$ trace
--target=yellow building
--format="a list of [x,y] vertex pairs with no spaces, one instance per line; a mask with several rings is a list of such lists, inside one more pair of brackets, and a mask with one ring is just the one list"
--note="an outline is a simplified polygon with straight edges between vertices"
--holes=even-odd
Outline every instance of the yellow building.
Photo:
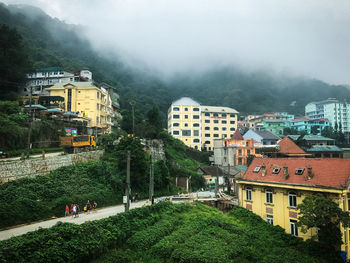
[[184,97],[172,103],[172,104],[168,111],[168,132],[176,138],[181,140],[188,146],[200,150],[202,149],[213,150],[214,139],[231,137],[237,128],[237,116],[238,112],[236,110],[226,107],[201,106],[199,103],[187,97]]
[[[345,211],[349,211],[350,205],[350,193],[348,180],[350,176],[350,162],[345,159],[323,159],[301,158],[255,158],[242,178],[237,180],[239,187],[238,196],[240,206],[244,207],[259,215],[269,223],[280,226],[286,230],[286,232],[300,237],[307,240],[316,234],[316,229],[310,229],[306,234],[302,233],[296,224],[299,216],[297,207],[307,195],[315,193],[321,193],[332,199],[339,204],[339,207]],[[341,229],[344,243],[341,249],[349,254],[349,229]]]
[[108,91],[102,87],[97,87],[91,82],[74,82],[70,83],[57,83],[53,86],[45,90],[50,91],[50,96],[60,96],[64,98],[64,102],[65,111],[77,113],[79,117],[86,117],[88,120],[88,127],[92,128],[95,132],[97,129],[99,133],[108,133],[111,131],[113,110],[112,109],[112,102]]

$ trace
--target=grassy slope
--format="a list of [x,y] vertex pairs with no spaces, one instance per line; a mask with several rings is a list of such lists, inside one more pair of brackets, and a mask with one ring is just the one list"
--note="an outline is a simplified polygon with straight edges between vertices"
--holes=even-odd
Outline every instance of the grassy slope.
[[87,262],[93,259],[95,263],[118,262],[237,262],[242,263],[246,262],[307,263],[315,263],[338,262],[334,255],[321,250],[313,242],[305,242],[284,232],[282,228],[270,225],[249,211],[242,208],[237,208],[228,214],[224,214],[216,209],[198,203],[192,204],[171,204],[166,201],[156,205],[133,210],[100,220],[77,225],[69,223],[60,223],[49,229],[43,229],[4,241],[0,242],[0,262],[47,262],[49,258],[51,262]]

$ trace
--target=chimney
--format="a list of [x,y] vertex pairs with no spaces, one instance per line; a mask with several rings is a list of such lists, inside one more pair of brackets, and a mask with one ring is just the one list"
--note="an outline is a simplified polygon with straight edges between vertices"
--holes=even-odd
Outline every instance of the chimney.
[[314,175],[312,171],[312,167],[310,165],[306,168],[308,169],[307,175],[307,179],[309,180],[312,179]]
[[262,176],[264,177],[266,174],[266,167],[263,163],[261,167],[262,171]]
[[286,165],[282,168],[284,168],[284,173],[283,174],[285,179],[288,179],[289,177],[288,167]]

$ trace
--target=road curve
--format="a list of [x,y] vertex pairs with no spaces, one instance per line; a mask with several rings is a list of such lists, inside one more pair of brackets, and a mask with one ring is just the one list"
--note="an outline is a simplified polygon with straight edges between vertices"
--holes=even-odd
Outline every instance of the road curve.
[[[119,205],[115,206],[99,209],[95,212],[91,212],[90,214],[81,213],[78,218],[73,218],[70,216],[34,223],[11,228],[11,229],[0,231],[0,240],[5,240],[10,238],[14,236],[18,236],[29,232],[37,230],[39,228],[48,228],[54,226],[58,222],[66,222],[78,224],[81,224],[87,221],[97,220],[111,216],[119,213],[124,212],[124,205]],[[148,201],[143,200],[142,201],[131,203],[131,209],[141,207]]]

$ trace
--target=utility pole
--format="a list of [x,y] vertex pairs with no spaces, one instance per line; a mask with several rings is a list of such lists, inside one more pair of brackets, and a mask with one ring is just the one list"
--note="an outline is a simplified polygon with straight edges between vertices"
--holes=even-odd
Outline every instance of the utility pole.
[[128,211],[129,211],[130,207],[130,151],[127,151],[127,167],[126,184],[125,193],[126,199],[125,208],[125,212]]
[[135,101],[131,100],[133,101],[130,101],[130,105],[132,106],[132,113],[133,127],[133,137],[135,134],[135,126],[134,113],[134,109]]
[[219,176],[218,174],[219,170],[217,164],[216,166],[216,174],[215,189],[215,197],[217,197],[219,188]]
[[151,154],[150,155],[150,170],[149,187],[149,201],[151,201],[153,205],[153,161],[152,150],[150,149]]
[[230,196],[231,192],[231,187],[229,179],[230,175],[230,163],[228,163],[228,174],[226,178],[227,182],[227,190]]
[[32,122],[32,117],[33,119],[32,112],[32,86],[30,86],[30,93],[29,108],[30,112],[29,115],[28,132],[27,143],[27,147],[26,158],[29,158],[31,145],[31,138]]

